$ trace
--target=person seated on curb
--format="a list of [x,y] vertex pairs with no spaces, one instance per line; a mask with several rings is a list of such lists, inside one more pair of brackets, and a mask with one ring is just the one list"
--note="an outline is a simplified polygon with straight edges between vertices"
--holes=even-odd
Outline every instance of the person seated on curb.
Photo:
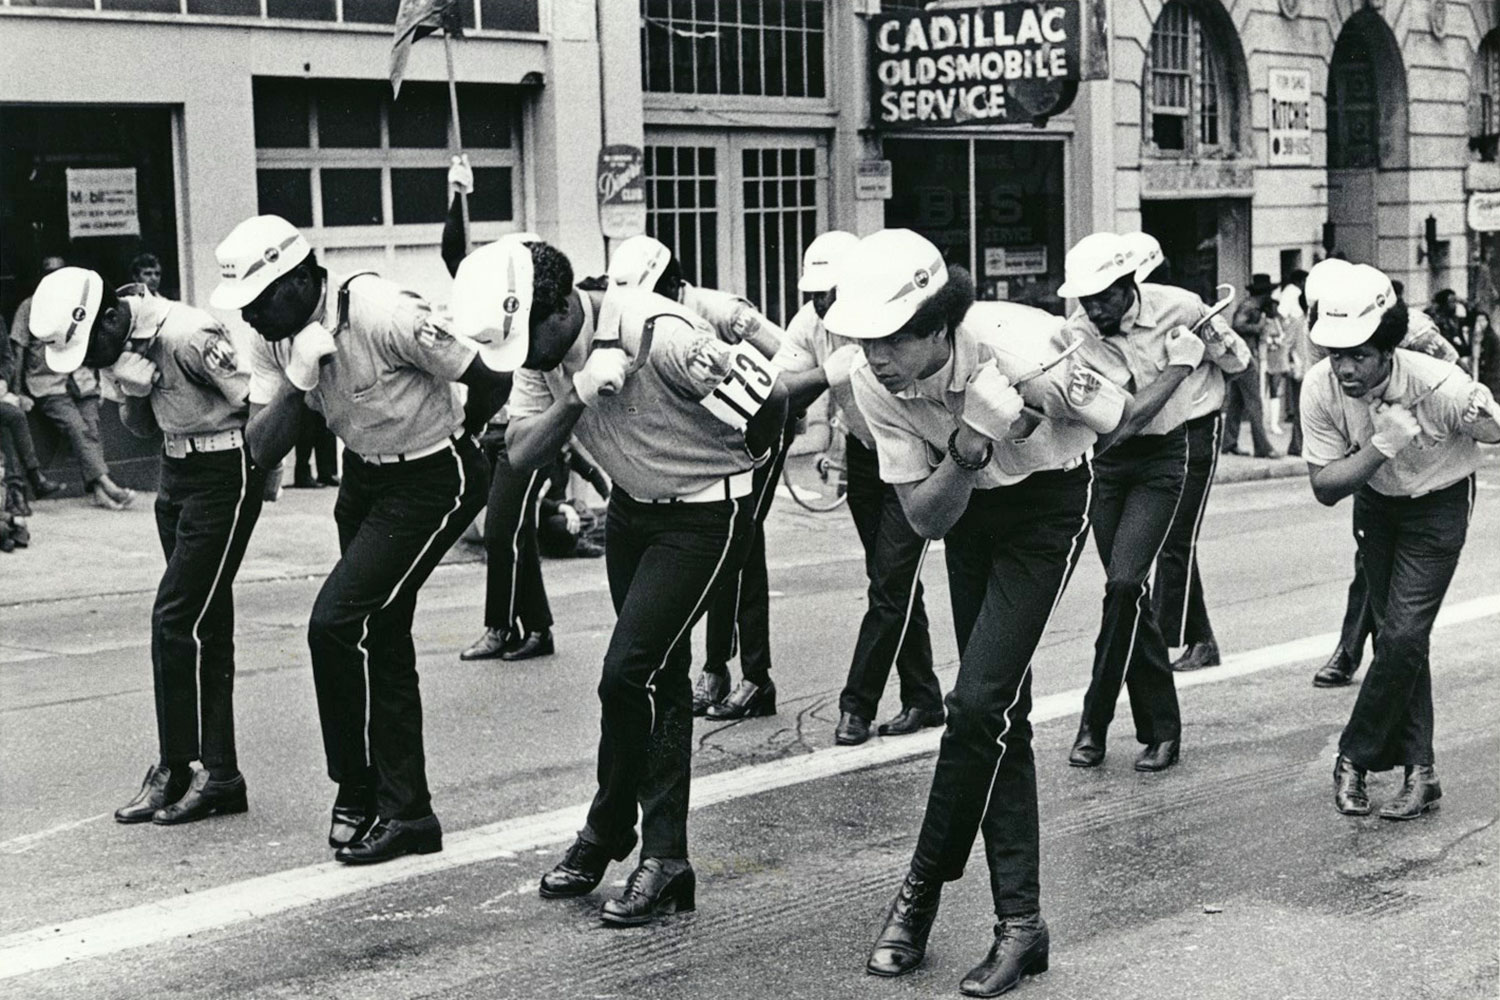
[[[1340,738],[1333,771],[1335,809],[1350,816],[1371,812],[1366,773],[1404,767],[1403,786],[1379,813],[1385,819],[1410,821],[1436,805],[1442,793],[1435,767],[1430,635],[1464,546],[1476,496],[1476,471],[1482,459],[1476,442],[1500,443],[1500,424],[1493,395],[1456,366],[1399,348],[1409,318],[1384,274],[1367,265],[1355,265],[1336,283],[1324,285],[1310,338],[1330,353],[1305,375],[1301,401],[1305,456],[1314,497],[1327,507],[1353,495],[1352,522],[1378,637],[1374,657]],[[1326,262],[1312,269],[1311,285]]]
[[47,362],[57,372],[96,367],[119,391],[122,424],[139,437],[163,436],[159,489],[155,505],[156,526],[166,560],[150,622],[159,755],[133,798],[114,813],[117,822],[174,825],[248,810],[246,784],[237,764],[233,710],[235,662],[232,584],[260,512],[264,472],[252,462],[244,443],[249,377],[239,371],[229,332],[208,313],[162,297],[142,294],[118,298],[94,271],[66,267],[45,277],[37,289],[31,318],[33,335],[46,344]]

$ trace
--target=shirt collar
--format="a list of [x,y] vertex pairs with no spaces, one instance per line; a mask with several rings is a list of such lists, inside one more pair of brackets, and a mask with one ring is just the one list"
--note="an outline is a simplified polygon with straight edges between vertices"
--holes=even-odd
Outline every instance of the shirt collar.
[[1121,324],[1122,330],[1131,325],[1142,328],[1154,328],[1156,324],[1155,311],[1147,300],[1144,286],[1137,283],[1135,301],[1122,319]]

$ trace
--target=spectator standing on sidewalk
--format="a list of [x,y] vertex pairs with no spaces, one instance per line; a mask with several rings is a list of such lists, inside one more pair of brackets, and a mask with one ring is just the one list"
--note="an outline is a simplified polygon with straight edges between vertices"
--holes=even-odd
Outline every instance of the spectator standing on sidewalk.
[[[34,400],[45,418],[67,436],[80,465],[85,488],[98,506],[111,510],[123,510],[135,499],[134,491],[117,485],[110,476],[99,433],[100,396],[97,374],[91,369],[83,368],[67,373],[55,372],[48,364],[43,344],[33,337],[30,326],[33,298],[27,298],[17,308],[10,335],[16,349],[20,390]],[[62,258],[53,256],[42,261],[42,279],[66,266]]]
[[30,499],[48,499],[63,490],[62,485],[49,480],[42,474],[26,415],[34,406],[33,401],[15,391],[18,371],[15,354],[4,320],[0,317],[0,455],[4,468],[4,495],[0,505],[7,513],[23,518],[31,516]]
[[1265,425],[1261,395],[1259,359],[1262,343],[1276,335],[1275,306],[1270,297],[1274,287],[1268,274],[1255,273],[1247,290],[1250,294],[1236,308],[1231,326],[1250,349],[1250,362],[1245,370],[1227,378],[1222,451],[1228,454],[1244,454],[1238,447],[1241,419],[1248,419],[1255,458],[1278,458],[1282,456],[1271,444]]

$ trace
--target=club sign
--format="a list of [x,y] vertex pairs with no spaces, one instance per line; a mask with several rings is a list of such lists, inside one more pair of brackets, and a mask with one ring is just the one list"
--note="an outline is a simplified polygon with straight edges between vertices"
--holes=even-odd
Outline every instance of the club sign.
[[872,120],[877,127],[889,129],[1025,122],[1061,112],[1070,104],[1080,77],[1080,12],[1078,0],[1057,0],[967,8],[947,8],[918,12],[899,12],[869,20]]

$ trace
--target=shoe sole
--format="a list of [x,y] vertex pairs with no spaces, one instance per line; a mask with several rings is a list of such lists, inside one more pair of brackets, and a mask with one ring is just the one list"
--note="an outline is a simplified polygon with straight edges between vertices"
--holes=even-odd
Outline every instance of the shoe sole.
[[965,996],[986,997],[993,997],[1001,995],[1019,986],[1023,979],[1048,971],[1049,965],[1049,958],[1044,956],[1028,964],[1021,972],[1017,979],[996,990],[991,991],[974,989],[967,989],[960,983],[959,992]]
[[1161,766],[1143,766],[1139,763],[1134,765],[1134,770],[1143,773],[1159,773],[1167,770],[1175,766],[1179,763],[1179,758],[1174,757],[1170,760]]
[[1352,683],[1353,675],[1343,680],[1335,682],[1331,681],[1325,681],[1315,678],[1312,683],[1315,688],[1334,688],[1348,686]]
[[1437,810],[1439,806],[1439,801],[1435,800],[1425,804],[1418,812],[1410,814],[1390,814],[1383,811],[1378,814],[1381,819],[1395,821],[1408,821],[1418,819],[1428,812]]
[[390,854],[377,857],[368,857],[354,856],[341,858],[336,856],[335,860],[347,865],[364,865],[382,863],[407,855],[424,855],[442,852],[442,843],[439,839],[436,843],[427,842]]
[[555,654],[555,649],[546,649],[523,654],[511,654],[501,653],[500,659],[510,662],[516,662],[553,655]]
[[1362,809],[1350,809],[1341,807],[1336,804],[1335,808],[1341,815],[1352,816],[1368,816],[1372,811],[1369,805]]
[[681,905],[674,901],[654,909],[648,913],[639,916],[625,917],[615,917],[601,911],[600,918],[602,923],[614,927],[635,927],[651,923],[665,916],[694,912],[695,905]]
[[868,736],[855,739],[846,739],[835,736],[835,744],[841,746],[854,746],[861,745],[869,740]]
[[1090,761],[1081,761],[1070,757],[1068,761],[1069,766],[1082,769],[1087,769],[1099,767],[1103,764],[1104,760],[1102,755],[1098,760]]

